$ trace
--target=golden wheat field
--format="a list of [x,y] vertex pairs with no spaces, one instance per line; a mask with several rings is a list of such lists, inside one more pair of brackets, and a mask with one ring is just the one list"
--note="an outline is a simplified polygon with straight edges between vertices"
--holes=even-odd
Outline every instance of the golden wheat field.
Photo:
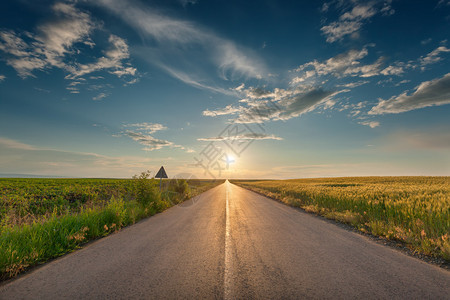
[[233,181],[238,185],[269,196],[292,206],[296,206],[338,221],[350,224],[362,231],[405,243],[410,248],[421,253],[450,260],[450,177],[346,177],[344,178],[329,178],[307,179],[251,181]]

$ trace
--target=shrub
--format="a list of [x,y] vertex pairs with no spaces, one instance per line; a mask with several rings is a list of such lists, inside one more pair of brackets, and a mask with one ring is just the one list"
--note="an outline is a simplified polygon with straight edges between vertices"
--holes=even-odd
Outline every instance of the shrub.
[[138,175],[133,176],[134,185],[136,200],[144,206],[148,206],[150,203],[160,201],[160,196],[156,188],[156,179],[149,179],[150,171],[146,171]]

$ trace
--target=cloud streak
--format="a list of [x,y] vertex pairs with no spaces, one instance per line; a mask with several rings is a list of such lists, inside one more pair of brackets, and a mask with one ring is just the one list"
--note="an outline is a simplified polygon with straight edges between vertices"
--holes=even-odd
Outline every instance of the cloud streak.
[[364,49],[358,50],[353,49],[330,58],[322,62],[315,60],[304,64],[295,69],[294,71],[303,73],[301,75],[294,78],[291,82],[291,84],[295,84],[303,82],[309,79],[319,76],[333,75],[334,77],[341,78],[350,76],[354,77],[358,76],[363,78],[372,77],[380,74],[381,65],[384,59],[385,58],[381,57],[371,64],[362,65],[361,60],[368,55],[368,51],[367,47],[362,48]]
[[420,84],[413,93],[409,95],[405,92],[388,100],[380,100],[378,104],[369,111],[369,115],[394,114],[432,106],[438,106],[448,104],[450,104],[450,72],[441,78],[435,79],[430,81],[426,81]]
[[142,171],[142,170],[151,168],[155,169],[159,166],[151,166],[153,159],[147,157],[127,156],[112,157],[89,152],[79,152],[40,147],[23,143],[19,141],[6,138],[0,136],[0,152],[3,154],[0,157],[0,168],[3,173],[19,173],[30,174],[89,177],[118,177],[122,178],[129,177]]
[[76,79],[80,77],[97,71],[104,70],[110,70],[109,72],[119,77],[126,75],[134,76],[136,72],[136,68],[129,66],[123,64],[123,61],[129,58],[129,52],[127,43],[123,39],[119,37],[111,34],[108,40],[110,44],[110,49],[106,51],[104,56],[99,58],[96,63],[84,64],[77,64],[73,67],[67,66],[66,68],[71,74],[66,76],[66,79]]
[[[145,52],[145,56],[150,63],[156,64],[172,76],[184,82],[197,88],[210,88],[211,85],[201,83],[202,80],[194,79],[191,74],[181,73],[176,65],[181,64],[189,65],[196,61],[195,65],[200,68],[206,64],[212,64],[216,69],[220,77],[226,80],[238,77],[255,78],[260,78],[266,73],[264,65],[257,59],[255,54],[249,50],[239,46],[191,22],[170,17],[134,1],[125,3],[121,1],[111,0],[101,0],[97,4],[112,12],[138,31],[144,37],[148,43],[154,45]],[[223,92],[223,89],[215,89],[216,92]]]
[[62,69],[68,74],[65,78],[74,81],[66,88],[72,93],[79,93],[80,80],[86,80],[82,76],[95,72],[105,70],[118,77],[129,76],[135,76],[137,70],[128,63],[129,53],[128,46],[125,40],[113,34],[108,35],[109,48],[104,51],[104,55],[100,57],[93,63],[79,63],[83,47],[94,48],[96,45],[91,37],[94,31],[101,28],[101,24],[93,20],[90,14],[75,7],[75,3],[58,2],[51,7],[52,18],[38,25],[34,33],[29,32],[17,33],[11,30],[0,30],[0,49],[3,53],[7,64],[14,68],[20,77],[24,78],[31,77],[36,77],[36,71],[44,71],[54,68]]
[[274,135],[270,135],[257,133],[246,133],[248,134],[229,136],[224,136],[205,138],[199,138],[196,140],[201,141],[218,141],[233,140],[231,141],[238,140],[283,140],[283,138]]
[[[330,23],[321,28],[322,34],[325,36],[328,43],[333,43],[341,40],[345,37],[349,35],[354,38],[359,37],[358,32],[365,23],[378,13],[385,15],[392,15],[394,12],[390,5],[390,1],[384,1],[382,8],[379,4],[382,1],[373,1],[365,3],[360,3],[357,1],[351,1],[353,5],[342,14],[340,16],[338,20]],[[322,12],[327,12],[329,9],[329,5],[327,5],[322,7]],[[343,2],[338,2],[342,5]]]
[[189,153],[194,152],[192,149],[179,145],[167,140],[155,138],[153,134],[159,131],[167,130],[168,128],[164,125],[157,123],[153,123],[144,122],[140,123],[124,124],[123,127],[133,129],[127,129],[121,132],[118,136],[126,136],[144,146],[142,150],[146,151],[150,151],[159,150],[165,147],[174,148],[178,148],[185,151]]
[[89,36],[93,29],[97,26],[88,13],[82,11],[67,3],[57,3],[52,6],[52,11],[55,17],[53,21],[45,22],[37,27],[37,34],[27,33],[23,37],[28,39],[29,43],[25,41],[22,36],[12,31],[0,31],[0,50],[9,55],[6,59],[7,63],[15,69],[21,77],[25,78],[33,75],[33,70],[42,70],[54,67],[66,69],[66,64],[63,60],[67,54],[71,54],[73,45],[77,43],[83,43],[92,46],[94,45]]
[[442,59],[440,56],[441,53],[446,53],[450,52],[450,49],[449,49],[444,46],[440,46],[425,56],[420,58],[420,63],[422,66],[422,67],[427,65],[435,63],[441,61]]
[[224,108],[215,110],[208,110],[203,111],[203,115],[213,117],[238,114],[235,121],[238,123],[262,123],[266,121],[271,121],[288,120],[299,116],[305,113],[310,112],[322,105],[329,106],[335,104],[329,102],[332,97],[348,90],[334,91],[328,91],[318,87],[313,87],[305,89],[296,89],[286,90],[277,88],[272,91],[265,90],[261,88],[251,88],[239,90],[245,98],[240,100],[241,105],[237,106],[233,106],[229,105]]

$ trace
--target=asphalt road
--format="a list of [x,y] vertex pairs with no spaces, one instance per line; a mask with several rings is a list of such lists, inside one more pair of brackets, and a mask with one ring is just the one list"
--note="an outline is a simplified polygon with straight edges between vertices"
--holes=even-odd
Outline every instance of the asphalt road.
[[428,264],[373,242],[365,237],[345,230],[335,225],[226,182],[195,199],[170,209],[110,236],[97,241],[80,250],[56,260],[0,287],[0,299],[129,299],[176,298],[275,299],[314,298],[353,299],[450,299],[450,272]]

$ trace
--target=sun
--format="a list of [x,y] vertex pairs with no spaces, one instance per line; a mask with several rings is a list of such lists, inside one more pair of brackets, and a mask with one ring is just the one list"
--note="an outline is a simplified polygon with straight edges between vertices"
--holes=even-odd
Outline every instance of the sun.
[[235,157],[232,155],[228,155],[230,154],[226,155],[226,161],[227,165],[234,163],[235,163]]

